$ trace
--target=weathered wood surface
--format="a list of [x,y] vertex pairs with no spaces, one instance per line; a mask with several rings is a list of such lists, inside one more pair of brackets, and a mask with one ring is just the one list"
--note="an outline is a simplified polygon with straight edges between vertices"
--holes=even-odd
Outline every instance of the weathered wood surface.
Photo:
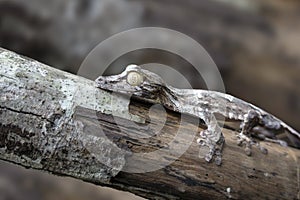
[[[285,148],[276,144],[262,143],[270,152],[266,155],[261,153],[254,147],[252,157],[246,156],[242,148],[236,145],[235,132],[224,128],[226,143],[223,153],[223,166],[218,166],[213,163],[207,163],[197,156],[205,150],[198,147],[195,135],[203,128],[198,119],[165,110],[161,107],[132,101],[129,108],[131,114],[127,113],[125,98],[95,88],[93,82],[49,67],[37,62],[8,51],[0,49],[0,159],[15,163],[30,168],[41,170],[55,174],[69,176],[96,184],[104,185],[132,192],[141,196],[152,199],[224,199],[228,198],[237,199],[299,199],[299,150],[291,148]],[[178,156],[170,146],[172,142],[176,143],[177,150],[181,150],[187,144],[191,144],[182,156]],[[134,171],[143,171],[146,166],[156,166],[162,164],[161,169],[145,173],[130,173]],[[163,154],[158,158],[148,153],[162,150],[170,150],[170,154]],[[176,161],[164,167],[164,162],[174,160]],[[173,140],[180,131],[184,136]],[[143,153],[144,156],[136,157],[137,153]],[[145,119],[145,123],[141,123],[141,119]]]
[[[232,94],[259,106],[280,118],[299,131],[300,99],[299,80],[300,68],[300,47],[299,42],[294,42],[300,40],[299,16],[300,1],[294,0],[189,0],[129,0],[101,1],[89,0],[83,1],[39,0],[12,0],[8,1],[0,1],[0,45],[55,67],[76,73],[82,62],[94,47],[104,40],[116,33],[136,27],[161,27],[173,29],[192,37],[207,50],[220,69],[228,93]],[[144,49],[145,50],[131,52],[116,60],[107,70],[113,73],[122,72],[119,67],[131,62],[142,63],[160,63],[177,68],[190,82],[193,87],[207,88],[201,78],[191,71],[191,66],[178,56],[171,55],[166,52],[156,50]],[[172,83],[173,73],[163,77],[170,83],[176,84],[180,88],[184,88],[184,83],[177,79]],[[97,64],[106,59],[106,55],[100,56]],[[96,8],[109,8],[98,12],[94,12]],[[107,49],[107,56],[115,51]]]

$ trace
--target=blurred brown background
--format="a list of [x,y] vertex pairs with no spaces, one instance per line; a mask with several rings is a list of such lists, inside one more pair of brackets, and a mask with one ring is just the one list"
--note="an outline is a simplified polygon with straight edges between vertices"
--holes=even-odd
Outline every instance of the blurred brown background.
[[[85,56],[100,42],[114,34],[128,29],[146,26],[157,26],[177,30],[197,40],[209,53],[221,71],[227,92],[257,105],[279,117],[296,129],[300,132],[300,91],[298,87],[300,80],[300,2],[296,0],[150,0],[48,0],[0,0],[0,46],[17,52],[66,71],[76,73]],[[129,199],[139,198],[123,192],[117,196],[109,190],[98,187],[68,178],[60,178],[22,169],[1,162],[0,167],[0,199],[79,199],[83,198],[94,199],[125,199],[125,195]],[[170,65],[185,67],[186,64],[174,56],[159,51],[149,50],[126,55],[113,63],[108,73],[118,73],[124,69],[119,66],[125,66],[129,63],[159,62]],[[200,82],[187,71],[187,76],[195,88],[203,87]]]

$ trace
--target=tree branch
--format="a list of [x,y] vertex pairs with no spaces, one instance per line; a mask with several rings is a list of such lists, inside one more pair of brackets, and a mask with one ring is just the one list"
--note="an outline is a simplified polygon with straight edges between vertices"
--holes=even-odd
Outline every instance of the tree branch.
[[[224,129],[226,144],[223,151],[223,166],[218,166],[213,163],[207,163],[198,156],[205,154],[205,149],[200,149],[195,140],[194,136],[202,129],[198,119],[165,110],[161,107],[138,102],[133,100],[129,101],[126,97],[114,94],[95,88],[93,81],[57,70],[35,61],[0,48],[0,159],[8,161],[25,167],[32,168],[59,175],[69,176],[96,184],[104,185],[132,192],[141,196],[153,199],[224,199],[228,198],[239,199],[245,198],[250,199],[299,199],[299,150],[291,148],[285,148],[276,144],[262,143],[269,151],[267,155],[260,153],[258,149],[253,149],[253,155],[249,157],[245,155],[243,148],[236,145],[235,131]],[[127,107],[130,101],[130,111]]]

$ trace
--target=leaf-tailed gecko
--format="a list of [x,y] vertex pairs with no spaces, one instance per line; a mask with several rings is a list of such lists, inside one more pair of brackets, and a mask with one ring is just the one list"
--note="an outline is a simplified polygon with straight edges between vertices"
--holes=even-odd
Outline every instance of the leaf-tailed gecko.
[[[168,85],[164,81],[161,77],[154,73],[144,69],[136,65],[129,65],[121,74],[109,76],[101,76],[96,79],[96,87],[115,92],[131,95],[140,100],[155,104],[161,104],[168,109],[178,112],[192,115],[200,118],[205,122],[207,129],[201,131],[197,141],[200,146],[205,146],[209,149],[208,153],[204,156],[207,163],[214,159],[217,165],[221,165],[222,150],[225,140],[217,121],[215,117],[215,113],[221,115],[228,119],[241,121],[240,131],[237,136],[238,144],[244,144],[246,154],[251,156],[251,147],[254,143],[259,147],[259,143],[254,139],[257,139],[279,143],[284,146],[289,145],[300,149],[300,134],[295,130],[279,119],[263,110],[249,103],[228,94],[213,91],[196,89],[178,89]],[[285,138],[278,139],[276,132],[285,130]],[[261,150],[266,151],[266,149],[261,148]]]

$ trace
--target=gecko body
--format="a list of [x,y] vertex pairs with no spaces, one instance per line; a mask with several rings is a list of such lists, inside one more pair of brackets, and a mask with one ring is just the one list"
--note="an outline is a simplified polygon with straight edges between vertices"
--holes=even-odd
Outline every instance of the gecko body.
[[[249,103],[230,95],[214,91],[195,89],[178,89],[166,84],[163,79],[156,74],[147,70],[143,69],[136,65],[129,65],[121,74],[109,76],[101,76],[96,79],[96,87],[107,90],[130,95],[138,99],[155,104],[162,104],[168,109],[181,113],[189,114],[197,117],[201,119],[205,122],[207,129],[201,131],[197,140],[200,146],[208,148],[208,152],[204,157],[208,163],[214,159],[217,165],[221,164],[222,151],[225,140],[215,116],[216,114],[221,115],[228,119],[241,122],[239,135],[237,135],[238,143],[244,145],[247,155],[251,155],[251,147],[253,144],[260,145],[256,141],[257,139],[269,141],[278,143],[284,146],[288,145],[293,147],[300,148],[300,134],[295,130],[279,119],[265,111]],[[283,132],[284,135],[279,137],[278,132]]]

